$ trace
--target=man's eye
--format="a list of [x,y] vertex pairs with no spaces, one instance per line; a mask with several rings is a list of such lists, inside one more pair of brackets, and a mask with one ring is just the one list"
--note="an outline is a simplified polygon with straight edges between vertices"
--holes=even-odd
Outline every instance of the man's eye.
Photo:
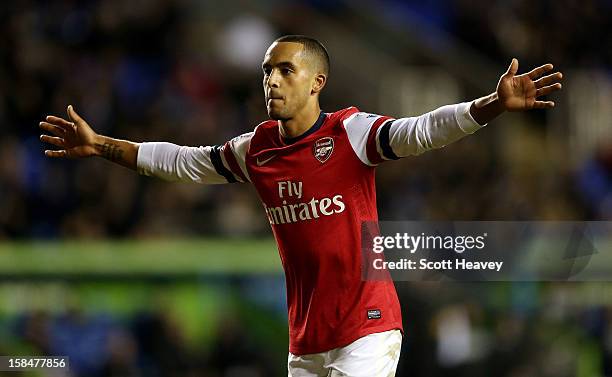
[[291,69],[287,68],[283,68],[281,71],[282,73],[286,75],[287,74],[291,73],[292,71]]

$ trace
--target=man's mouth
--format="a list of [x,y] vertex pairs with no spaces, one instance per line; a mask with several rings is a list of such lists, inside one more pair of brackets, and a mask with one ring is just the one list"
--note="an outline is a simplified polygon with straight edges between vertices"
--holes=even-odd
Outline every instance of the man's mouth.
[[283,99],[282,96],[278,95],[268,95],[268,98],[266,99],[270,100]]
[[268,96],[267,103],[269,104],[273,103],[275,101],[281,101],[283,98],[279,96],[270,96],[269,98]]

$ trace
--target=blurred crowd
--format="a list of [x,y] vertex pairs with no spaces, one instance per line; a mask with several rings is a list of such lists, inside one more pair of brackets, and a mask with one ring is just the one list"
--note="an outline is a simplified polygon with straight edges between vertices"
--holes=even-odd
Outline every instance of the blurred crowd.
[[410,355],[401,361],[397,376],[502,376],[506,377],[589,376],[612,376],[612,348],[610,341],[612,321],[608,284],[589,284],[572,283],[550,284],[516,282],[511,284],[501,283],[466,283],[462,284],[418,283],[400,289],[403,299],[409,305],[403,305],[407,337],[403,347],[404,355]]
[[[245,3],[162,0],[128,2],[117,0],[65,1],[7,1],[0,5],[0,143],[0,239],[126,238],[269,235],[269,226],[253,189],[245,185],[202,186],[159,182],[98,159],[82,161],[51,160],[44,157],[37,123],[49,114],[63,115],[69,103],[101,134],[137,141],[167,141],[179,144],[220,144],[266,120],[260,77],[260,61],[267,45],[279,35],[293,32],[289,21],[302,14],[311,17],[299,26],[316,32],[316,14],[332,18],[338,27],[358,34],[377,33],[348,15],[356,9],[343,1],[268,1],[256,9]],[[499,295],[494,285],[459,289],[443,286],[451,297],[445,298],[439,286],[399,285],[408,335],[398,376],[612,376],[611,300],[591,306],[571,302],[583,294],[580,286],[525,285]],[[544,124],[550,113],[533,112],[527,125],[496,124],[446,149],[382,166],[378,172],[379,214],[384,220],[608,220],[612,218],[612,143],[605,141],[578,167],[554,162],[556,146],[541,147],[548,140]],[[160,313],[144,313],[125,321],[73,311],[59,316],[44,312],[21,313],[10,330],[32,352],[73,355],[77,376],[270,376],[279,370],[266,359],[265,347],[243,340],[240,326],[224,329],[206,355],[185,345],[171,319]],[[382,22],[389,9],[399,18],[403,11],[445,31],[505,68],[509,57],[519,56],[523,68],[551,60],[561,68],[597,69],[612,74],[612,35],[609,31],[612,3],[606,0],[516,1],[388,1],[376,2]],[[343,90],[344,98],[323,97],[324,112],[352,105],[377,113],[377,103],[358,103],[354,91]],[[343,82],[334,81],[334,50],[332,56],[331,85],[342,88]],[[236,355],[244,355],[246,367],[236,369]],[[89,352],[106,355],[90,366]],[[520,138],[520,146],[509,145],[508,138]],[[457,302],[472,293],[473,301]]]
[[[101,160],[63,161],[45,159],[37,125],[48,114],[64,115],[69,103],[101,134],[138,141],[168,141],[180,144],[218,144],[249,130],[266,118],[260,83],[259,61],[269,41],[288,31],[280,16],[303,8],[332,17],[339,27],[357,27],[354,21],[342,26],[346,10],[341,1],[275,3],[268,14],[257,13],[233,2],[222,8],[207,3],[161,0],[132,3],[112,1],[5,2],[0,8],[6,22],[1,24],[0,94],[0,238],[60,238],[187,236],[211,234],[234,235],[268,234],[268,226],[252,189],[237,185],[205,187],[182,184],[172,185],[139,176]],[[545,136],[537,126],[523,133],[524,147],[504,153],[504,142],[499,130],[485,132],[442,150],[380,168],[379,193],[381,219],[589,219],[607,218],[589,196],[591,185],[611,178],[609,166],[599,163],[598,178],[563,167],[543,165],[538,157]],[[563,67],[610,67],[610,51],[599,47],[610,43],[610,33],[605,33],[609,5],[606,1],[566,2],[483,2],[459,1],[448,5],[437,1],[401,3],[403,8],[448,31],[491,58],[505,63],[508,56],[519,56],[526,62],[560,61]],[[345,98],[323,98],[324,110],[331,111],[341,106],[355,105],[376,113],[376,103],[353,103],[353,93],[344,90]],[[379,3],[383,22],[384,7],[397,7],[397,1]],[[541,125],[546,114],[537,111],[536,119]],[[607,187],[598,200],[610,200]]]
[[[456,283],[424,282],[397,284],[402,300],[405,335],[397,376],[424,377],[470,376],[475,377],[595,377],[612,376],[612,292],[606,284],[554,283]],[[86,303],[66,305],[63,310],[29,309],[11,318],[0,317],[0,355],[54,355],[69,356],[71,377],[257,377],[286,376],[286,331],[276,330],[285,327],[286,318],[278,309],[257,300],[257,296],[242,295],[243,305],[223,306],[222,301],[212,301],[223,313],[217,322],[207,315],[195,313],[200,322],[214,322],[214,333],[204,341],[194,342],[184,321],[169,307],[141,308],[128,315],[89,309]],[[262,287],[261,282],[256,278],[248,280],[247,284]],[[76,285],[64,287],[71,295],[79,290]],[[97,293],[108,289],[98,283]],[[274,279],[276,285],[282,286],[282,279]],[[262,335],[262,329],[267,328],[267,335]],[[23,375],[50,376],[55,374]]]
[[64,311],[55,314],[47,310],[26,311],[10,320],[0,322],[5,330],[0,345],[0,355],[51,355],[68,357],[68,371],[59,375],[70,377],[253,377],[274,376],[284,369],[282,363],[272,357],[277,354],[270,349],[270,345],[252,336],[244,320],[240,319],[241,314],[225,312],[224,319],[216,328],[212,340],[195,343],[188,341],[184,322],[167,308],[161,307],[154,310],[142,310],[126,318],[107,312],[95,312],[79,306],[73,306]]
[[[169,141],[181,144],[216,144],[249,130],[264,116],[258,65],[242,69],[223,60],[214,24],[205,23],[208,9],[193,9],[178,1],[159,1],[128,3],[122,1],[78,2],[15,2],[3,4],[1,8],[7,21],[1,28],[2,42],[0,76],[2,91],[0,101],[1,142],[0,185],[0,237],[9,238],[105,237],[218,234],[229,226],[241,235],[243,225],[249,231],[263,228],[265,217],[252,213],[257,205],[244,188],[214,188],[183,185],[171,186],[141,178],[133,173],[100,161],[49,161],[41,152],[46,148],[38,140],[37,123],[48,114],[64,115],[67,104],[72,103],[97,132],[136,141]],[[254,114],[254,101],[261,104],[259,113]],[[263,38],[274,39],[266,34]]]

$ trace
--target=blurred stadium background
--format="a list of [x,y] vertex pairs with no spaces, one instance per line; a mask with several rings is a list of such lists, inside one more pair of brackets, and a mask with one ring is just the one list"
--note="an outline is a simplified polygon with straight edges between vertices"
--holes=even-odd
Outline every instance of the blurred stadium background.
[[[491,92],[513,56],[520,60],[520,72],[550,61],[566,76],[554,110],[505,115],[473,137],[433,153],[383,166],[378,172],[379,211],[382,220],[608,220],[612,219],[612,4],[609,0],[419,1],[288,1],[92,0],[88,1],[8,1],[0,4],[0,295],[0,355],[69,355],[74,376],[187,376],[246,377],[286,375],[287,331],[283,275],[269,228],[253,189],[245,185],[203,186],[166,183],[143,177],[102,160],[64,161],[44,159],[37,124],[46,114],[65,114],[66,104],[73,104],[99,133],[139,141],[169,141],[181,144],[216,144],[249,130],[266,117],[261,86],[260,61],[270,41],[283,34],[309,34],[325,42],[332,57],[331,79],[321,101],[326,112],[353,105],[363,110],[395,116],[416,115],[447,103],[468,100]],[[612,292],[608,283],[403,283],[398,283],[407,334],[397,376],[581,376],[612,376]]]

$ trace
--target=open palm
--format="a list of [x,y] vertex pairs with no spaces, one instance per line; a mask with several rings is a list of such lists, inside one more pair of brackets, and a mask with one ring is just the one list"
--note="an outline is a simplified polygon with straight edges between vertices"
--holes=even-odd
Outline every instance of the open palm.
[[538,109],[551,108],[555,105],[553,101],[544,101],[538,100],[539,97],[547,95],[557,90],[561,89],[562,85],[557,81],[562,79],[562,74],[558,72],[544,76],[541,76],[553,68],[553,64],[546,64],[536,68],[529,72],[521,75],[515,75],[518,71],[518,59],[513,59],[508,70],[500,79],[496,91],[500,102],[507,111],[520,111],[532,109]]
[[50,133],[55,136],[43,135],[40,136],[40,140],[63,149],[57,150],[46,150],[45,155],[49,157],[66,157],[70,158],[87,157],[92,156],[96,154],[95,143],[96,134],[92,129],[74,110],[70,105],[67,110],[68,115],[71,121],[66,120],[60,117],[52,116],[47,116],[43,122],[40,122],[41,129]]

